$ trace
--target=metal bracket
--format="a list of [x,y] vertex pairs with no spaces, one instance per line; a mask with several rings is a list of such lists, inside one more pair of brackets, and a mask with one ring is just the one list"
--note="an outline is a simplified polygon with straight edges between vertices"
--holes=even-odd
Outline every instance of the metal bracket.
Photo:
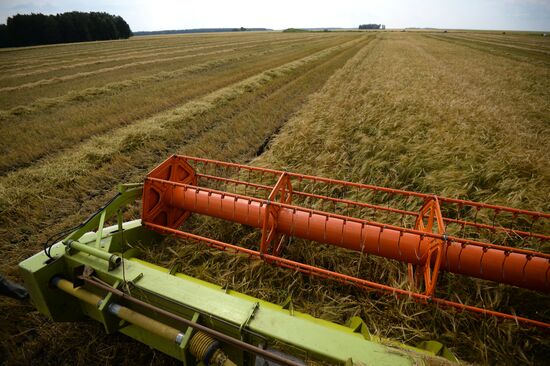
[[[109,304],[113,301],[114,294],[109,291],[98,307],[98,311],[99,310],[103,319],[104,328],[107,333],[114,333],[124,325],[123,321],[122,321],[109,313],[108,308]],[[116,281],[112,287],[115,288],[119,288],[121,284],[121,281]]]
[[92,276],[95,271],[92,267],[85,265],[81,265],[76,267],[73,269],[73,288],[75,288],[83,286],[85,282],[81,279],[81,276],[89,277]]
[[170,267],[169,272],[170,275],[176,275],[180,269],[181,267],[181,263],[177,262]]
[[260,305],[259,302],[255,302],[251,309],[250,313],[249,314],[245,320],[240,326],[239,328],[239,332],[242,333],[242,330],[247,327],[250,321],[254,316]]
[[125,281],[125,286],[128,291],[131,291],[135,286],[136,288],[136,283],[144,277],[143,273],[139,273],[139,274],[135,276],[132,280],[129,280]]
[[363,336],[366,340],[370,340],[371,339],[371,335],[366,324],[363,319],[357,316],[353,316],[348,322],[347,326],[353,330],[353,332],[362,334]]
[[[183,356],[183,360],[184,366],[191,365],[195,365],[195,357],[190,354],[187,350],[189,346],[189,343],[195,331],[193,327],[188,326],[178,347],[183,351],[184,355]],[[191,321],[197,324],[200,317],[200,313],[194,311]]]
[[282,308],[288,310],[290,315],[293,316],[294,316],[294,307],[291,294],[285,300],[281,306]]
[[[194,327],[188,326],[186,330],[182,340],[179,346],[179,347],[184,350],[188,348],[189,342],[194,331]],[[199,317],[200,317],[200,313],[196,312],[194,312],[191,321],[194,323],[198,323]]]
[[106,210],[103,210],[100,215],[98,227],[96,232],[96,236],[95,247],[98,248],[102,248],[101,243],[101,242],[103,238],[103,231],[106,215]]

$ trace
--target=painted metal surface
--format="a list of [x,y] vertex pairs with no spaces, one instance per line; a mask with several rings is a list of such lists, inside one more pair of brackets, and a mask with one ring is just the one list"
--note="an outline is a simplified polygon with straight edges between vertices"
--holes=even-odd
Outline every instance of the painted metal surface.
[[[128,293],[152,306],[250,344],[268,346],[275,344],[291,349],[305,359],[318,359],[346,365],[356,364],[403,365],[444,364],[457,359],[444,347],[426,350],[371,336],[362,321],[357,318],[352,319],[349,327],[335,324],[296,311],[291,307],[276,305],[203,281],[142,261],[134,257],[135,249],[123,252],[126,243],[139,243],[152,246],[161,238],[158,234],[143,227],[140,220],[122,222],[121,208],[136,199],[141,191],[139,184],[120,188],[120,194],[63,240],[20,263],[21,272],[33,301],[38,310],[56,321],[77,321],[87,316],[103,323],[108,333],[118,331],[182,361],[186,365],[199,364],[187,348],[193,333],[191,327],[180,328],[175,340],[159,335],[157,330],[164,324],[173,326],[173,322],[161,313],[150,311],[147,307],[136,305],[111,292],[101,292],[78,280],[83,276]],[[222,340],[222,347],[229,358],[239,365],[253,365],[254,356]],[[121,323],[113,309],[121,305],[146,317],[146,322],[136,321],[136,316],[126,317],[131,322]],[[54,278],[71,279],[77,288],[74,292],[65,285],[65,292],[51,285]],[[118,224],[107,227],[103,226],[112,217],[117,217]],[[112,258],[120,258],[118,265],[113,265]],[[443,354],[447,359],[435,357]],[[150,324],[144,327],[138,323]]]
[[[315,275],[411,297],[424,302],[429,301],[439,304],[499,317],[541,327],[550,327],[550,324],[517,316],[466,305],[435,296],[438,274],[445,271],[544,292],[550,292],[550,254],[520,246],[539,247],[550,244],[550,236],[545,233],[549,228],[550,214],[536,212],[356,183],[185,156],[172,156],[148,175],[144,187],[142,219],[145,226],[156,231],[202,242],[210,246],[225,250],[229,249],[267,260],[272,263]],[[372,254],[404,262],[409,265],[409,276],[417,291],[405,290],[289,260],[281,256],[287,237],[296,237],[325,243],[366,254]],[[262,229],[262,238],[256,251],[214,240],[183,231],[179,227],[192,213],[206,215]],[[393,222],[376,221],[365,218],[365,210],[394,216]],[[384,205],[350,198],[354,196],[371,197],[380,194],[390,197]],[[420,209],[416,212],[390,205],[400,200],[407,202],[416,200]],[[413,223],[409,226],[395,224],[395,217]],[[334,210],[322,210],[328,206]],[[320,194],[324,188],[328,193]]]
[[[352,360],[354,364],[401,365],[427,364],[431,360],[446,363],[444,359],[433,359],[434,353],[388,341],[383,342],[394,346],[383,345],[378,338],[363,335],[362,331],[329,322],[295,311],[288,310],[276,305],[181,274],[170,275],[167,269],[133,258],[124,258],[120,266],[109,271],[106,260],[84,252],[66,253],[64,244],[58,243],[51,248],[51,253],[60,265],[55,266],[42,251],[20,264],[27,285],[31,290],[31,295],[40,310],[55,320],[74,321],[86,315],[103,322],[108,327],[109,320],[104,313],[108,311],[108,303],[103,312],[97,306],[71,299],[47,284],[53,277],[61,274],[70,278],[75,269],[84,265],[94,269],[94,276],[109,284],[131,283],[132,294],[160,307],[186,317],[196,312],[200,314],[200,319],[208,326],[238,338],[243,337],[253,342],[275,340],[299,350],[309,358],[315,358],[343,364]],[[117,330],[179,359],[184,359],[186,353],[174,342],[168,341],[152,332],[133,325],[124,325],[110,330]],[[104,241],[115,238],[117,226],[104,229]],[[226,353],[240,364],[247,357],[230,349]],[[142,230],[138,221],[123,224],[125,230]],[[79,240],[86,245],[93,245],[96,236],[90,234]],[[147,315],[154,319],[163,320],[151,314]],[[133,235],[139,235],[139,231],[134,231]],[[97,294],[92,300],[98,300]]]

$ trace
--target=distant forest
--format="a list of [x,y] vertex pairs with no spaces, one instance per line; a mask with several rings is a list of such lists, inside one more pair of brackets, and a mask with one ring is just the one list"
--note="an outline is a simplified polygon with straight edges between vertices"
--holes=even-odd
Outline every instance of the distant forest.
[[48,44],[78,42],[127,38],[133,35],[128,23],[121,17],[101,12],[67,12],[55,15],[33,14],[18,14],[7,19],[7,25],[0,24],[0,47],[10,47],[40,45]]

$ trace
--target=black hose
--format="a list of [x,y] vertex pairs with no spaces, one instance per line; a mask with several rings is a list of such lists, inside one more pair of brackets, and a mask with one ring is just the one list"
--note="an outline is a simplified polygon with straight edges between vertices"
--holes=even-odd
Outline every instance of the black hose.
[[44,252],[48,258],[53,259],[51,255],[51,250],[52,246],[60,240],[65,237],[69,234],[79,229],[84,226],[88,223],[98,214],[102,211],[109,205],[117,198],[122,194],[119,192],[113,197],[93,213],[85,220],[79,224],[75,226],[61,231],[51,236],[44,244]]

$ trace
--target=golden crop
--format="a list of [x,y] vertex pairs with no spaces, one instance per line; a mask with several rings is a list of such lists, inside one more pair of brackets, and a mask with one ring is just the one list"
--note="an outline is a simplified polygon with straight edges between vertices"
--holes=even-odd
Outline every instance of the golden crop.
[[[17,263],[39,250],[47,237],[84,219],[112,195],[117,183],[141,181],[146,173],[173,152],[258,165],[366,183],[502,204],[531,210],[550,211],[550,40],[527,34],[405,32],[329,33],[259,33],[137,37],[127,40],[0,50],[0,272],[17,281]],[[180,265],[183,272],[279,303],[292,293],[296,308],[339,323],[355,315],[363,316],[373,333],[411,344],[430,339],[441,340],[462,359],[474,363],[540,363],[549,357],[549,335],[537,330],[521,329],[515,325],[374,295],[334,283],[314,279],[169,238],[156,248],[143,248],[146,258],[166,266]],[[165,364],[173,361],[119,335],[106,336],[98,324],[52,324],[35,312],[31,304],[0,297],[0,352],[9,364],[28,364],[38,356],[46,363],[138,363]],[[401,284],[397,263],[367,257],[362,263],[342,250],[295,241],[288,248],[287,256],[370,278],[385,278]],[[466,292],[463,280],[449,275],[443,281],[455,299],[507,311],[540,311],[548,320],[548,296],[523,297],[524,292],[478,281],[471,286],[477,293]],[[253,245],[257,237],[249,230],[208,219],[193,219],[187,224],[212,237]]]

